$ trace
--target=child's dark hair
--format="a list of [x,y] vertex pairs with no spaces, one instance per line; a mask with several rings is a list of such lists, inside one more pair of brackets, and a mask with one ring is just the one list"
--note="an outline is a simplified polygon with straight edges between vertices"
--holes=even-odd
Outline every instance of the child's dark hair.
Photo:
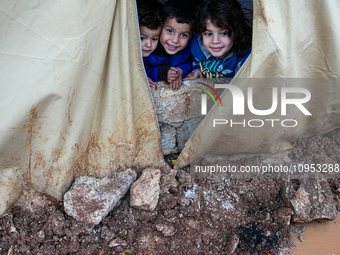
[[226,29],[229,36],[234,36],[234,45],[232,49],[233,54],[238,57],[243,55],[246,49],[251,45],[252,35],[252,29],[250,20],[246,16],[243,11],[240,4],[237,0],[207,0],[201,4],[197,13],[195,22],[194,33],[198,34],[202,34],[206,29],[206,23],[209,19],[214,25],[222,29]]
[[183,23],[192,24],[194,20],[194,16],[193,12],[192,1],[188,0],[169,0],[164,4],[163,9],[164,20],[167,18],[171,18],[169,19],[176,18],[177,23]]
[[162,11],[162,7],[157,1],[147,0],[140,0],[137,3],[139,26],[144,26],[150,29],[155,30],[163,26],[163,21],[164,19]]

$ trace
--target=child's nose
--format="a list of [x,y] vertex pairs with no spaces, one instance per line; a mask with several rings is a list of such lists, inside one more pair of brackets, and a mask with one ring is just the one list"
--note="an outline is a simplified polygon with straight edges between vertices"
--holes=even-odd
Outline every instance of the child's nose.
[[220,41],[220,37],[217,35],[213,35],[213,43],[219,43]]
[[179,36],[175,35],[172,40],[174,43],[178,43],[179,41]]
[[151,47],[151,40],[147,40],[146,43],[146,47]]

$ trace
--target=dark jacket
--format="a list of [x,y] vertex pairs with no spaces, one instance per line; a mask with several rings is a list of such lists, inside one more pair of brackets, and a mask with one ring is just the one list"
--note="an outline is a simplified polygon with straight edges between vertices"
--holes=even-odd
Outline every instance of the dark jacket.
[[178,67],[182,69],[183,73],[182,77],[184,78],[187,74],[191,72],[192,68],[192,58],[189,43],[185,48],[174,55],[167,54],[163,46],[159,43],[155,51],[147,57],[143,59],[147,75],[150,78],[154,81],[158,81],[163,80],[167,81],[167,73],[170,67]]
[[191,53],[194,57],[193,64],[192,62],[193,67],[193,71],[198,70],[198,69],[208,78],[227,78],[234,77],[245,61],[251,53],[251,46],[246,50],[243,56],[239,57],[234,56],[231,52],[226,58],[222,59],[213,56],[205,49],[201,40],[201,36],[195,36],[190,42]]

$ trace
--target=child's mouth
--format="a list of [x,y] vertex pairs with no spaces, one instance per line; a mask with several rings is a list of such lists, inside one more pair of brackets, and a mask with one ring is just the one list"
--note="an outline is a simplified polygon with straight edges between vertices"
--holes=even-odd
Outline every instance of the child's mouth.
[[168,49],[172,51],[174,51],[178,49],[178,47],[170,45],[171,44],[167,44]]
[[222,50],[222,47],[215,47],[210,49],[212,49],[212,51],[217,52],[218,52]]

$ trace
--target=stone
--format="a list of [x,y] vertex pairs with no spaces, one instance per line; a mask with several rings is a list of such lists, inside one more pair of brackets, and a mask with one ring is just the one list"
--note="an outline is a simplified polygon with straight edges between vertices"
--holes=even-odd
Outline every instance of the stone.
[[108,247],[124,246],[128,246],[127,245],[126,241],[121,239],[122,238],[117,237],[117,238],[110,241],[108,245]]
[[176,232],[175,226],[174,228],[172,225],[158,224],[156,226],[157,231],[163,232],[162,233],[165,237],[169,236],[173,236]]
[[[158,120],[160,122],[166,121],[167,122],[174,122],[176,123],[191,119],[190,118],[190,91],[191,93],[190,85],[194,83],[191,81],[185,81],[181,87],[178,91],[173,91],[169,89],[168,83],[164,82],[158,82],[154,88],[151,88],[152,96],[153,94],[154,103]],[[196,115],[200,115],[199,111]],[[197,92],[201,93],[198,89]]]
[[159,206],[157,207],[161,210],[172,209],[176,207],[177,205],[177,197],[170,193],[167,193],[163,195],[159,201]]
[[[206,88],[204,85],[200,84],[201,80],[197,79],[195,80],[183,81],[181,88],[177,91],[171,91],[168,83],[163,81],[155,83],[155,88],[150,88],[160,129],[161,139],[161,143],[163,155],[168,155],[172,153],[176,153],[181,151],[193,132],[198,126],[205,116],[201,114],[201,100],[202,90],[197,87]],[[214,87],[214,83],[229,83],[228,79],[219,82],[208,79],[204,79],[204,83]],[[213,100],[209,99],[207,101],[207,110],[209,110],[214,104]],[[217,89],[217,91],[220,95],[224,89]]]
[[130,192],[130,206],[140,209],[151,211],[155,210],[158,203],[159,196],[160,190],[160,186],[159,184],[161,175],[161,171],[157,169],[150,168],[144,170],[142,174],[138,180],[132,184]]
[[169,167],[164,170],[161,176],[160,185],[160,194],[162,195],[166,193],[170,190],[171,187],[175,187],[178,188],[179,184],[175,177],[176,177],[177,173],[177,170],[172,169]]
[[198,249],[200,248],[202,243],[202,239],[200,238],[195,240],[195,244]]
[[62,212],[58,210],[51,216],[51,225],[53,233],[59,236],[59,237],[64,235],[65,234],[63,226],[64,226],[65,222],[65,218]]
[[291,180],[284,180],[281,189],[281,195],[283,199],[287,206],[293,209],[294,213],[292,218],[292,222],[302,223],[309,222],[316,220],[322,220],[326,219],[331,220],[335,220],[337,212],[332,191],[326,179],[293,179]]
[[191,119],[188,121],[184,121],[182,125],[176,129],[176,133],[177,147],[179,151],[182,151],[184,147],[186,142],[188,141],[190,137],[199,125],[204,118],[206,116],[202,116],[202,117]]
[[292,216],[294,213],[292,209],[287,207],[283,207],[281,208],[280,208],[273,213],[273,218],[278,225],[282,228],[284,228],[290,226],[290,223]]
[[229,243],[226,248],[226,251],[228,255],[230,255],[234,253],[236,249],[239,242],[239,237],[237,235],[233,234],[234,235],[231,235],[229,239]]
[[179,170],[177,174],[179,183],[181,184],[190,183],[192,180],[190,175],[191,174],[183,170]]
[[192,177],[191,179],[190,173],[187,172],[183,170],[179,170],[177,174],[178,177],[178,181],[184,189],[185,188],[191,189],[193,186]]
[[167,155],[173,153],[178,153],[176,145],[177,144],[176,139],[176,128],[171,125],[166,123],[162,123],[160,126],[161,139],[161,143],[162,151],[163,155]]
[[131,185],[136,179],[137,173],[131,169],[126,169],[126,170],[113,173],[108,175],[101,179],[87,176],[80,176],[76,178],[70,190],[65,193],[64,198],[64,208],[66,213],[77,220],[82,222],[87,225],[96,225],[100,223],[105,216],[118,204],[121,199],[128,191]]
[[36,240],[39,242],[41,242],[45,240],[45,232],[42,230],[40,231],[36,234]]
[[76,237],[72,237],[71,239],[70,246],[69,245],[71,252],[75,253],[79,250],[80,246],[80,244],[77,239]]
[[178,203],[182,206],[184,207],[190,205],[191,202],[192,201],[183,194],[181,194],[178,199]]

